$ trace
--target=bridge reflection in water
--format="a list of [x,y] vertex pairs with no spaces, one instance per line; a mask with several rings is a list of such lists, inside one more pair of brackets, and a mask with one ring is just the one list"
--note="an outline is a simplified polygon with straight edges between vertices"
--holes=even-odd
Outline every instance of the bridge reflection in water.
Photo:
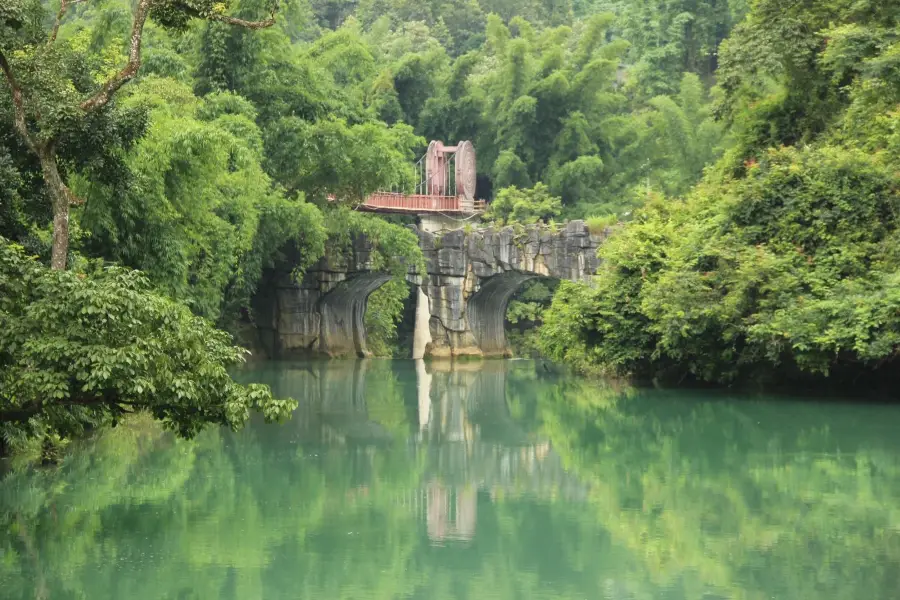
[[[511,414],[507,398],[507,383],[516,363],[507,361],[483,361],[470,363],[358,360],[299,362],[288,368],[280,367],[276,378],[270,380],[275,394],[290,392],[303,398],[292,425],[301,429],[300,443],[343,445],[357,463],[359,481],[352,494],[363,503],[377,492],[370,488],[371,463],[379,453],[374,450],[388,445],[399,447],[405,455],[404,462],[422,469],[413,487],[395,487],[390,492],[391,498],[380,498],[402,507],[425,524],[429,538],[435,544],[470,541],[477,532],[479,494],[483,501],[526,495],[544,499],[561,497],[574,501],[585,500],[588,490],[566,472],[548,440],[522,426]],[[391,378],[391,369],[415,369],[415,389],[383,389]],[[400,402],[410,418],[398,422],[396,405],[387,415],[381,404],[385,397]]]

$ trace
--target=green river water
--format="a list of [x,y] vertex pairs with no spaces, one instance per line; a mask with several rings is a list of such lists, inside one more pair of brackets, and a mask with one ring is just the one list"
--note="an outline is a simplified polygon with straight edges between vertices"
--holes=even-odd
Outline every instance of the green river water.
[[210,429],[192,442],[178,441],[148,421],[134,421],[77,445],[58,469],[9,472],[0,484],[0,599],[56,599],[468,599],[489,600],[698,599],[871,600],[900,598],[900,406],[685,391],[642,390],[556,374],[539,362],[519,361],[449,364],[400,361],[266,363],[240,372],[240,380],[268,383],[278,395],[296,397],[301,404],[292,421],[280,427],[255,422],[239,433]]

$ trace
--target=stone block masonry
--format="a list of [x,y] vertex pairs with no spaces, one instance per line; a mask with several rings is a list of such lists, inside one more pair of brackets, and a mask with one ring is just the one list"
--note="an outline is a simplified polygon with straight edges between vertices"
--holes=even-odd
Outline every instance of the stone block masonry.
[[[439,234],[414,228],[426,260],[426,274],[409,273],[408,281],[416,288],[412,297],[417,303],[413,357],[490,357],[507,355],[508,349],[504,330],[505,314],[510,299],[525,282],[540,277],[578,281],[588,280],[600,267],[596,252],[608,234],[592,235],[583,221],[572,221],[555,231],[544,225],[490,229],[455,230]],[[308,271],[299,285],[290,277],[290,263],[268,274],[254,303],[261,341],[272,358],[311,353],[332,356],[367,356],[364,318],[368,296],[391,278],[387,274],[374,271],[370,262],[372,246],[363,238],[358,238],[347,256],[326,256]]]

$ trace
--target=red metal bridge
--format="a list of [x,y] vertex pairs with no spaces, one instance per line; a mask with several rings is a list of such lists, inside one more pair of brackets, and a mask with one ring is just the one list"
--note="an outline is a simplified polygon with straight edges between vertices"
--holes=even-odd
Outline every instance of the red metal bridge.
[[420,214],[437,213],[451,215],[473,215],[484,211],[486,206],[485,201],[476,199],[476,156],[472,142],[464,141],[455,146],[445,146],[441,141],[432,141],[429,145],[426,153],[416,164],[417,181],[414,193],[406,193],[395,191],[381,191],[373,193],[359,206],[359,210],[384,213]]

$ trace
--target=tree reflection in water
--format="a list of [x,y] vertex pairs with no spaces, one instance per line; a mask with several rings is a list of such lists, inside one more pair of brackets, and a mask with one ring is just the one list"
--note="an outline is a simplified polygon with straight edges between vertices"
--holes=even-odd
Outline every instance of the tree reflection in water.
[[0,482],[0,589],[4,598],[415,598],[432,599],[609,598],[892,599],[900,583],[900,443],[895,434],[900,416],[889,406],[800,403],[787,398],[740,398],[636,389],[552,375],[526,361],[446,365],[409,362],[363,361],[264,365],[241,376],[273,385],[275,393],[303,399],[294,420],[283,427],[256,424],[242,432],[208,431],[191,443],[176,440],[140,418],[81,444],[59,469],[11,473]]

